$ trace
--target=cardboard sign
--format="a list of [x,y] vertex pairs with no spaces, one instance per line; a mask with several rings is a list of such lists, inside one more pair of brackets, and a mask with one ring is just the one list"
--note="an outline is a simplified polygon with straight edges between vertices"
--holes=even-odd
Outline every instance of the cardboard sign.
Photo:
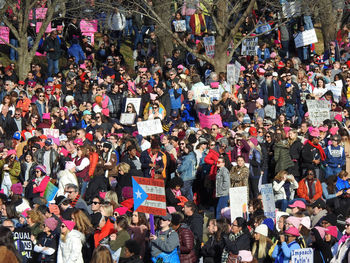
[[296,48],[297,48],[309,45],[318,42],[317,37],[315,30],[316,29],[311,29],[301,32],[297,33],[294,37],[294,40]]
[[235,65],[233,64],[227,64],[227,83],[230,85],[234,85],[235,83]]
[[135,109],[137,114],[139,115],[140,113],[141,98],[127,98],[126,100],[124,112],[126,112],[127,108],[128,103],[129,104],[133,104],[133,105]]
[[302,249],[296,249],[291,251],[291,262],[294,263],[312,263],[314,262],[313,257],[313,249],[311,248],[306,248]]
[[86,36],[87,38],[88,43],[93,46],[94,44],[94,33],[84,32],[82,32],[82,35]]
[[149,120],[145,121],[137,122],[138,133],[145,137],[151,135],[163,133],[163,129],[162,127],[161,120],[159,119],[155,119],[153,120]]
[[245,217],[246,214],[248,210],[248,195],[247,188],[248,187],[244,186],[242,187],[238,187],[230,188],[229,191],[230,204],[231,216],[231,224],[238,217]]
[[258,43],[258,39],[257,37],[255,38],[247,38],[243,40],[242,44],[241,55],[246,56],[253,56],[257,55]]
[[136,116],[136,113],[122,113],[120,119],[120,123],[124,125],[130,125],[134,124]]
[[16,243],[18,239],[23,245],[24,252],[27,259],[32,259],[34,246],[31,240],[31,232],[29,228],[25,227],[26,228],[16,228],[13,232],[13,237]]
[[[36,25],[36,33],[39,33],[39,31],[42,25],[42,22],[37,22]],[[45,33],[51,33],[52,29],[51,24],[51,22],[50,22],[47,27],[45,31]]]
[[241,65],[237,60],[235,63],[235,83],[239,83],[238,82],[240,75]]
[[35,8],[36,19],[45,19],[47,11],[47,8],[37,8],[36,10]]
[[276,211],[274,196],[272,184],[264,184],[262,185],[261,186],[261,190],[263,205],[264,209],[264,213],[266,217],[274,219],[275,217],[275,209]]
[[0,26],[0,44],[10,43],[9,42],[9,33],[10,31],[8,27],[4,26]]
[[98,26],[98,21],[96,20],[86,20],[82,19],[80,23],[80,26],[81,32],[86,32],[93,33],[97,32]]
[[59,138],[59,129],[53,129],[47,128],[43,128],[43,134],[47,136],[52,136],[54,138]]
[[205,50],[205,52],[208,57],[214,57],[215,53],[215,40],[214,36],[208,36],[210,37],[205,37],[203,38]]
[[325,85],[326,89],[332,91],[334,100],[338,103],[341,97],[342,87],[343,89],[343,84],[342,80],[339,80],[332,83],[329,83]]
[[185,32],[186,30],[186,21],[184,20],[179,20],[177,21],[173,21],[173,25],[175,30],[175,32]]
[[330,119],[330,106],[328,102],[319,100],[306,100],[307,105],[309,114],[309,117],[312,123],[312,125],[317,127],[323,124],[323,120]]
[[220,114],[209,115],[205,115],[199,112],[198,111],[198,116],[200,123],[201,128],[211,128],[213,124],[215,124],[219,126],[219,127],[223,127],[222,122],[222,120]]

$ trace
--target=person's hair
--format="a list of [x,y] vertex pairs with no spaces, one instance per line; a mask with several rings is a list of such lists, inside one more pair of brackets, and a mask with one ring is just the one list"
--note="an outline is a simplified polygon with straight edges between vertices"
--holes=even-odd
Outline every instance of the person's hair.
[[18,218],[18,215],[16,211],[16,204],[12,203],[8,203],[10,204],[6,204],[6,210],[7,218],[9,219],[13,219]]
[[100,206],[101,207],[99,208],[104,210],[104,216],[111,217],[113,216],[113,205],[111,204],[109,204],[105,203],[107,204],[103,204]]
[[114,262],[112,258],[112,256],[109,249],[105,246],[101,245],[94,249],[92,257],[90,263],[112,263]]
[[310,168],[306,170],[304,174],[304,177],[306,177],[310,171],[313,172],[315,178],[316,173],[315,175],[315,170],[311,168]]
[[197,208],[196,204],[192,201],[187,201],[185,204],[186,207],[190,208],[193,213],[195,213],[197,209]]
[[2,226],[0,226],[0,246],[4,246],[5,247],[13,253],[17,259],[18,262],[22,262],[22,259],[19,254],[14,244],[13,234],[12,234],[11,230],[6,227]]
[[74,221],[76,224],[76,226],[77,230],[86,235],[91,233],[95,230],[94,229],[89,219],[83,211],[79,209],[77,209],[72,212],[72,218],[74,215]]
[[[144,225],[148,227],[149,227],[148,221],[146,217],[145,213],[140,212],[136,212],[138,213],[138,223],[135,225],[139,226]],[[130,223],[133,225],[135,224]]]
[[73,184],[69,183],[71,184],[66,184],[65,187],[67,189],[72,189],[76,192],[79,192],[79,190],[78,186],[74,185],[76,184]]
[[119,169],[122,170],[124,173],[128,173],[130,170],[130,165],[124,162],[122,162],[118,164],[117,167],[118,171]]
[[129,226],[129,224],[127,218],[124,216],[118,216],[116,220],[116,224],[124,230],[127,230]]
[[275,181],[282,181],[284,179],[284,175],[288,175],[288,172],[284,170],[283,170],[279,172],[278,172],[276,176],[274,178]]
[[89,156],[88,149],[86,146],[79,146],[79,148],[82,152],[82,158],[87,157]]
[[234,220],[237,222],[237,226],[240,227],[241,227],[242,231],[242,232],[246,233],[250,232],[249,231],[247,227],[247,223],[245,219],[241,217],[238,217]]
[[340,171],[338,174],[338,176],[340,179],[344,179],[343,178],[348,176],[348,172],[344,170]]
[[327,185],[327,189],[330,194],[335,194],[336,192],[336,185],[337,179],[338,179],[336,175],[331,175],[333,176],[328,177],[325,181]]
[[43,221],[43,219],[41,215],[38,211],[34,210],[29,210],[27,213],[28,217],[30,218],[33,223],[42,223]]
[[272,245],[272,241],[267,237],[263,235],[260,234],[259,240],[254,242],[252,249],[252,253],[253,255],[255,254],[257,249],[258,249],[258,259],[262,259],[266,257],[266,248],[268,244],[271,245]]
[[183,215],[177,212],[178,213],[175,213],[171,214],[171,221],[172,225],[178,226],[179,225],[183,222],[184,218]]
[[125,242],[125,249],[126,247],[129,251],[131,253],[137,256],[140,254],[140,247],[139,243],[135,240],[130,239]]
[[184,183],[181,177],[176,176],[174,177],[169,181],[168,185],[170,189],[175,189],[176,185],[177,186],[183,187]]
[[211,221],[217,227],[217,231],[214,233],[214,237],[216,241],[220,241],[221,237],[222,239],[222,234],[224,233],[228,234],[229,230],[229,225],[228,225],[226,220],[222,218],[220,219],[212,219],[208,221],[208,225]]
[[116,192],[112,191],[107,191],[104,200],[111,203],[112,204],[114,209],[118,207],[120,207],[118,199],[118,194],[117,196]]

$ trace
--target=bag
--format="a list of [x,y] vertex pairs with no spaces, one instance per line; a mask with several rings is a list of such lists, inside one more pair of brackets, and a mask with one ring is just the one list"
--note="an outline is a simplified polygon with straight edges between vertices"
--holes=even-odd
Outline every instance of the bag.
[[156,257],[152,257],[152,262],[155,263],[180,263],[179,255],[178,250],[178,248],[175,248],[172,252],[168,253],[163,252]]
[[226,263],[237,263],[241,262],[241,257],[239,255],[235,255],[231,252],[229,252],[229,255],[227,260]]

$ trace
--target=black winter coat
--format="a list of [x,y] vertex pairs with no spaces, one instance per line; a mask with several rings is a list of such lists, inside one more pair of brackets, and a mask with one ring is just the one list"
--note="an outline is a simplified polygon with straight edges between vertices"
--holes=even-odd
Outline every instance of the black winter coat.
[[224,244],[223,239],[217,240],[216,240],[214,236],[211,236],[201,249],[201,256],[203,256],[203,262],[206,263],[221,263],[221,256],[224,248]]

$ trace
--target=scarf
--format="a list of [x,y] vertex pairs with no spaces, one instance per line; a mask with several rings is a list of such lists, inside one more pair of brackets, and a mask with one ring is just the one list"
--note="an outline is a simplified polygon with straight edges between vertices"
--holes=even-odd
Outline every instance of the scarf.
[[206,26],[205,20],[203,15],[202,14],[198,15],[200,14],[194,14],[195,22],[195,34],[196,36],[200,36],[202,35],[202,26],[201,21],[203,24],[203,26],[205,29],[203,32],[204,33],[206,33]]
[[76,198],[72,201],[70,205],[72,205],[70,206],[74,208],[76,204],[80,197],[79,193]]
[[319,145],[315,145],[310,141],[308,140],[307,142],[313,147],[319,150],[322,162],[323,161],[326,159],[326,155],[321,145],[317,144]]
[[[240,236],[244,234],[243,231],[239,231],[239,232],[235,234],[231,233],[229,235],[228,239],[233,242],[237,240]],[[229,251],[225,250],[227,249],[225,247],[222,254],[221,261],[222,263],[226,263],[229,256]]]
[[349,235],[345,233],[340,239],[338,243],[339,247],[342,243],[345,243],[348,238],[349,240],[350,236],[350,235]]

